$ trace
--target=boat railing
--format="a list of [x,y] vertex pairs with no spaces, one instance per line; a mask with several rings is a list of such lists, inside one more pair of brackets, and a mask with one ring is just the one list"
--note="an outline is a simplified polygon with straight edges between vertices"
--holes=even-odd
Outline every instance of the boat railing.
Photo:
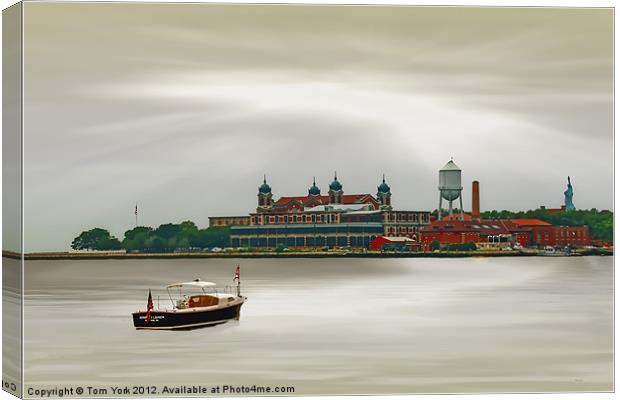
[[213,290],[215,293],[237,295],[238,291],[238,287],[235,285],[227,285],[223,287],[214,288]]

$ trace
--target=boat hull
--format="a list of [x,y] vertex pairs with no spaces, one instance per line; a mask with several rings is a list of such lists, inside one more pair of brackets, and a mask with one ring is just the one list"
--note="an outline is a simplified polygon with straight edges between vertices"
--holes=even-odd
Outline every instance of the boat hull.
[[146,311],[141,311],[133,313],[133,320],[135,329],[162,329],[171,330],[190,329],[221,324],[233,319],[239,319],[242,302],[225,307],[205,310],[198,309],[161,311],[157,310],[151,311],[151,316],[150,321],[146,321]]

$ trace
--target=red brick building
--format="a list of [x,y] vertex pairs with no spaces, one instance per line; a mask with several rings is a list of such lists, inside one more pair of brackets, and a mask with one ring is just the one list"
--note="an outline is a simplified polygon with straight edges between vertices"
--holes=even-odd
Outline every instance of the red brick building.
[[517,243],[523,247],[565,246],[570,245],[574,247],[583,247],[592,244],[588,226],[577,227],[555,226],[537,219],[505,219],[507,220],[433,221],[431,225],[420,228],[420,240],[425,251],[431,250],[432,241],[437,241],[443,244],[454,244],[470,242],[478,243],[483,242],[493,243],[504,242],[513,244]]
[[514,231],[520,233],[518,242],[522,247],[541,246],[553,246],[553,227],[551,224],[538,219],[512,219],[510,220],[514,227]]
[[559,246],[564,246],[569,245],[575,247],[582,247],[591,245],[591,238],[589,228],[586,226],[578,227],[554,226],[553,229],[554,241],[554,245]]
[[258,190],[258,202],[256,210],[248,216],[249,224],[231,227],[231,247],[276,247],[280,244],[290,248],[311,247],[369,247],[370,242],[379,236],[401,236],[416,240],[419,227],[430,223],[430,213],[426,211],[416,211],[394,210],[391,203],[391,189],[384,177],[378,186],[376,196],[369,193],[353,194],[344,194],[343,186],[334,173],[334,180],[329,184],[327,196],[322,194],[314,179],[307,195],[297,196],[285,196],[275,199],[265,176]]
[[586,226],[573,227],[565,226],[553,226],[546,222],[536,219],[512,219],[511,221],[530,234],[527,244],[521,244],[524,246],[536,246],[540,247],[549,246],[553,247],[558,246],[563,247],[569,245],[575,247],[580,247],[589,246],[591,243],[590,229]]
[[389,246],[393,246],[396,248],[401,248],[412,251],[419,250],[419,246],[418,242],[413,239],[406,237],[399,237],[379,236],[371,241],[369,246],[371,250],[376,251],[380,251]]

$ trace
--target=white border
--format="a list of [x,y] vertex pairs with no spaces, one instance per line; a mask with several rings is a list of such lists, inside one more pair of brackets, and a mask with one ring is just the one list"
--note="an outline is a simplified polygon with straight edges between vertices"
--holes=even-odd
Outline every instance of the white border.
[[[386,0],[359,1],[343,0],[339,1],[321,0],[306,1],[302,0],[275,1],[246,0],[242,1],[220,0],[216,3],[237,3],[258,4],[262,3],[277,4],[327,4],[354,5],[358,4],[444,6],[503,7],[584,7],[588,8],[601,7],[616,7],[616,0],[529,0],[514,1],[483,0],[473,1],[453,0],[442,1],[434,0],[419,1],[411,0]],[[378,400],[400,400],[404,399],[427,400],[434,400],[446,398],[457,400],[481,399],[494,400],[505,399],[518,400],[525,399],[529,400],[541,398],[557,400],[590,399],[607,399],[620,397],[617,393],[586,393],[536,394],[493,394],[451,395],[416,395],[372,396]],[[332,399],[348,400],[361,398],[363,396],[294,396],[311,400]],[[132,0],[132,2],[196,3],[187,1],[161,0]],[[618,67],[615,61],[615,47],[619,37],[614,20],[614,78]],[[618,200],[615,194],[615,189],[618,185],[618,176],[614,174],[614,210],[618,209]],[[14,0],[0,0],[0,7],[4,9],[16,3]],[[0,400],[16,399],[15,397],[4,391],[0,391]],[[614,173],[616,147],[615,134],[615,122],[616,110],[614,101]],[[220,397],[235,400],[247,399],[249,397]],[[618,277],[614,272],[614,288],[618,287]],[[618,383],[618,370],[614,368],[614,380]],[[616,244],[620,238],[615,228],[614,234]],[[614,342],[615,351],[615,342],[618,338],[618,331],[615,329]],[[261,397],[261,399],[278,399],[281,397]],[[615,320],[616,300],[614,295],[614,322]],[[618,84],[614,79],[614,94]],[[0,160],[2,145],[0,140]],[[92,3],[97,0],[84,0]],[[0,184],[0,202],[2,188]],[[191,397],[180,399],[196,399]],[[0,229],[0,244],[2,234]],[[0,32],[2,22],[0,18]],[[0,318],[0,332],[2,322]],[[614,366],[615,368],[615,353],[614,355]],[[2,84],[0,79],[0,91]],[[2,113],[0,108],[0,118]],[[24,158],[22,153],[22,163]]]

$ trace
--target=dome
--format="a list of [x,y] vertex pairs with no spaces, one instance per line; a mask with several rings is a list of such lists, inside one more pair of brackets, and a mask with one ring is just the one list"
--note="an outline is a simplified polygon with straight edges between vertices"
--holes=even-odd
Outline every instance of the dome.
[[259,194],[267,194],[271,193],[271,188],[266,182],[266,177],[264,177],[264,179],[263,183],[259,188]]
[[331,191],[340,191],[342,190],[342,186],[340,182],[338,181],[336,173],[335,172],[334,179],[330,184],[329,187]]
[[322,193],[320,193],[320,189],[316,186],[315,178],[313,178],[313,185],[309,188],[308,193],[310,195],[314,196],[318,196]]
[[378,192],[381,193],[388,193],[390,192],[390,188],[389,185],[386,184],[385,180],[385,176],[383,176],[383,178],[382,182],[378,187]]

